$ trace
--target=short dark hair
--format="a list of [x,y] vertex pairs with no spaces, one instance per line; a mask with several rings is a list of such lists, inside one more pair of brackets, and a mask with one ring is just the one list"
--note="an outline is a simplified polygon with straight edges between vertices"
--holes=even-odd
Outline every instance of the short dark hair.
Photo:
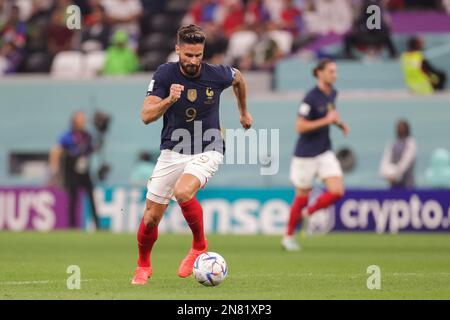
[[177,43],[180,44],[186,43],[187,44],[204,44],[206,40],[206,38],[205,34],[202,29],[198,26],[193,24],[191,24],[187,26],[180,27],[177,32]]
[[325,59],[321,59],[313,70],[313,76],[316,77],[317,77],[318,73],[318,71],[320,71],[324,70],[327,65],[331,63],[334,63],[334,60],[327,58],[323,58]]
[[405,119],[402,118],[397,121],[396,125],[397,133],[398,131],[400,126],[404,125],[404,130],[405,137],[409,137],[411,134],[411,130],[409,122]]
[[407,47],[409,51],[416,51],[421,49],[420,43],[420,39],[418,37],[414,36],[410,38],[409,38],[407,43]]

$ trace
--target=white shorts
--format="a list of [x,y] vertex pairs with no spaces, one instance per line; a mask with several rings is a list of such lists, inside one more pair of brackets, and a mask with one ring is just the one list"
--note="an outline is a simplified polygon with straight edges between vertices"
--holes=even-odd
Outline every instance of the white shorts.
[[168,204],[172,198],[174,201],[173,193],[175,184],[182,175],[186,173],[191,174],[199,179],[202,187],[207,183],[208,179],[212,177],[218,169],[219,165],[223,160],[223,155],[216,151],[207,151],[203,153],[192,155],[185,155],[169,150],[162,150],[152,174],[147,184],[147,199],[162,204]]
[[312,189],[313,181],[316,176],[323,180],[330,177],[342,177],[343,173],[340,164],[335,155],[332,151],[327,151],[314,157],[293,157],[290,169],[290,179],[296,188],[305,189]]

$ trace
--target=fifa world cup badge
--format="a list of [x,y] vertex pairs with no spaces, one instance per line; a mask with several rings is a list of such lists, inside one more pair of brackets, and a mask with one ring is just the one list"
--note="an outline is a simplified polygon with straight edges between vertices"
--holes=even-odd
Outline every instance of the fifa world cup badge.
[[187,94],[187,98],[190,102],[194,102],[197,98],[197,90],[195,89],[188,89]]

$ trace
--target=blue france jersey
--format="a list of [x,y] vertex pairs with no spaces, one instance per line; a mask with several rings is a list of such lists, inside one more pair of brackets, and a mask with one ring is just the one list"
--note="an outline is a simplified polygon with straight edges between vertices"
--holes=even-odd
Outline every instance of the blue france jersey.
[[[316,86],[308,92],[300,106],[298,112],[298,116],[310,120],[316,120],[325,117],[329,109],[335,109],[335,102],[337,91],[333,89],[331,94],[328,96]],[[313,157],[332,149],[331,148],[331,142],[329,134],[329,126],[325,126],[314,131],[301,134],[298,138],[295,151],[295,156],[300,157]]]
[[[202,63],[200,74],[197,78],[189,78],[182,74],[178,61],[159,66],[152,78],[146,96],[157,96],[163,99],[168,98],[172,84],[179,84],[185,86],[180,99],[167,109],[163,116],[163,129],[162,127],[160,150],[169,149],[185,154],[195,154],[209,150],[213,150],[224,153],[224,142],[220,132],[219,110],[220,96],[223,90],[229,87],[234,79],[235,71],[232,67]],[[211,134],[206,131],[210,129],[217,134]],[[186,138],[185,132],[189,132],[189,139]]]

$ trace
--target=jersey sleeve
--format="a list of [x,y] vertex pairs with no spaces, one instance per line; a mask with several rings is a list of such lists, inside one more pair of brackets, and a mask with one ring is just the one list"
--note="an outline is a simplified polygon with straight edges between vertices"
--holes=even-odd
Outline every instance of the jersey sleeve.
[[63,135],[62,133],[58,139],[58,144],[65,149],[69,148],[72,143],[72,137],[70,133],[71,132],[64,132]]
[[150,82],[148,87],[146,96],[157,96],[161,98],[162,99],[166,98],[169,94],[169,88],[167,78],[167,74],[163,65],[156,70],[151,81]]
[[312,100],[308,95],[301,103],[300,105],[297,113],[298,117],[302,117],[308,120],[312,120],[313,116],[313,108],[314,104]]
[[221,65],[217,65],[219,66],[215,66],[215,68],[220,80],[222,88],[225,89],[231,86],[235,78],[236,70],[233,68],[229,66]]

